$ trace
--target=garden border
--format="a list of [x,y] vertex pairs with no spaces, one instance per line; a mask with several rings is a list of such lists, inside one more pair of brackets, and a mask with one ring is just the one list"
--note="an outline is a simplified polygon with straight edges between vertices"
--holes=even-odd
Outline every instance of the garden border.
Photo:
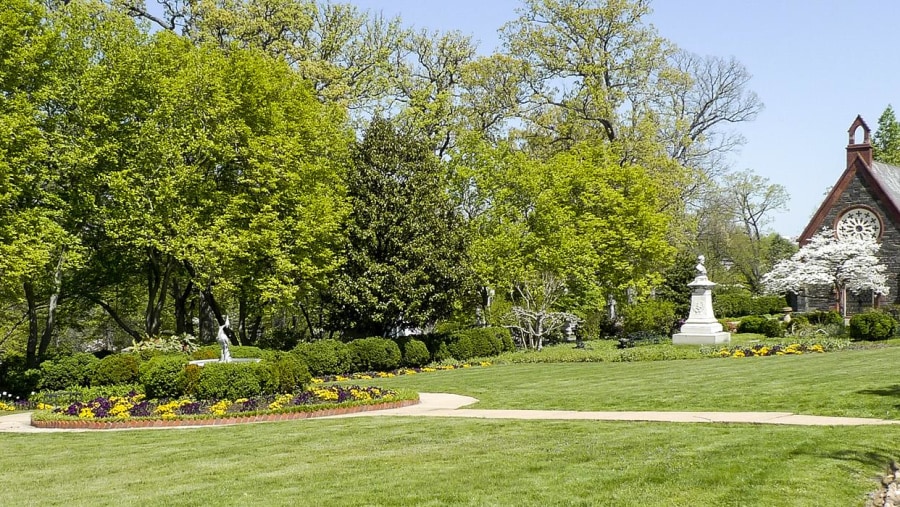
[[137,419],[106,421],[93,419],[89,420],[31,420],[31,425],[36,428],[49,429],[88,429],[92,430],[181,427],[243,424],[248,423],[283,421],[344,415],[362,412],[403,408],[421,403],[419,399],[393,401],[384,403],[332,408],[309,412],[301,411],[297,412],[262,414],[250,416],[239,416],[196,419]]

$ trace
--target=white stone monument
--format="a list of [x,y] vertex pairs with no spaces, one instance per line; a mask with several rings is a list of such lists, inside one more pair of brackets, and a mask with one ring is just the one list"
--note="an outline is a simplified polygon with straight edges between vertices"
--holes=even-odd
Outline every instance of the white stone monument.
[[700,254],[696,268],[698,273],[693,282],[687,284],[692,290],[690,313],[688,319],[681,328],[680,332],[673,335],[672,343],[676,345],[709,345],[730,343],[730,333],[723,331],[723,327],[716,319],[713,312],[711,291],[716,284],[709,280],[707,276],[707,271],[704,265],[705,260],[704,256]]

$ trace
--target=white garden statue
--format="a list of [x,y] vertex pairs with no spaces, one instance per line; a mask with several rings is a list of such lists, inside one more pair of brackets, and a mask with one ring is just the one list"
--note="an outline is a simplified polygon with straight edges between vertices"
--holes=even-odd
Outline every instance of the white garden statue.
[[221,327],[220,325],[217,336],[217,341],[221,347],[220,362],[231,362],[230,348],[230,341],[225,331],[226,328],[230,328],[230,321],[227,315],[225,322]]
[[687,285],[692,290],[690,313],[688,319],[682,326],[679,333],[673,335],[673,345],[691,345],[722,344],[730,342],[730,333],[723,331],[723,327],[715,317],[712,302],[712,289],[716,284],[708,279],[708,272],[705,266],[705,257],[700,254],[696,268],[697,273],[694,280]]

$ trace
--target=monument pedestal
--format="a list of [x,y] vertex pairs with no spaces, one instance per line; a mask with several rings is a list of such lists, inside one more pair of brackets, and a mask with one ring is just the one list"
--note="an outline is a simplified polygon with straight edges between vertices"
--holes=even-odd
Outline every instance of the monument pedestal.
[[672,340],[673,345],[707,345],[726,344],[730,342],[730,332],[723,332],[723,327],[716,319],[713,312],[711,291],[716,284],[710,281],[703,270],[688,286],[692,288],[691,305],[689,318],[682,327],[679,333],[673,335]]

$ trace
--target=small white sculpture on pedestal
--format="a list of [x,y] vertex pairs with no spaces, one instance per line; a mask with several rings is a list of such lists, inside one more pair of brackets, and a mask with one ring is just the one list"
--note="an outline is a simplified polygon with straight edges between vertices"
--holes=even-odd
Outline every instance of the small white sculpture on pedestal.
[[221,347],[220,362],[231,362],[231,358],[229,346],[230,346],[230,341],[225,331],[225,329],[230,327],[230,322],[228,317],[226,315],[226,322],[218,328],[217,341]]
[[705,257],[701,254],[698,258],[697,275],[692,283],[687,284],[692,290],[690,314],[688,319],[677,334],[673,335],[673,345],[686,344],[690,345],[705,344],[721,344],[730,342],[730,333],[724,332],[721,324],[715,319],[712,303],[711,291],[716,284],[710,281],[707,276],[707,271],[704,265]]

